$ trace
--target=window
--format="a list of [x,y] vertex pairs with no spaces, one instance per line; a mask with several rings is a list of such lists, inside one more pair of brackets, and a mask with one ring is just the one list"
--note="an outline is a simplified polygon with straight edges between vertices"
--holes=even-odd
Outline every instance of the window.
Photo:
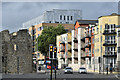
[[118,37],[120,37],[120,31],[118,31]]
[[40,53],[39,54],[38,52],[37,57],[40,58]]
[[65,21],[65,17],[64,15],[64,19]]
[[32,51],[35,52],[35,48],[32,48]]
[[18,47],[15,43],[14,45],[14,50],[15,52],[18,48]]
[[62,15],[60,15],[60,20],[62,20]]
[[43,27],[41,27],[41,30],[43,30]]
[[60,23],[57,21],[55,21],[55,23]]
[[66,22],[66,24],[69,24],[69,22]]
[[102,35],[101,37],[101,43],[102,41]]
[[41,27],[39,27],[38,30],[39,32],[41,29]]
[[48,22],[51,23],[51,21]]
[[38,34],[38,38],[40,35],[41,34]]
[[118,47],[118,53],[120,53],[120,47]]
[[69,20],[69,16],[67,16],[67,20]]
[[71,20],[73,20],[73,17],[71,15]]
[[100,32],[102,32],[102,25],[100,25]]

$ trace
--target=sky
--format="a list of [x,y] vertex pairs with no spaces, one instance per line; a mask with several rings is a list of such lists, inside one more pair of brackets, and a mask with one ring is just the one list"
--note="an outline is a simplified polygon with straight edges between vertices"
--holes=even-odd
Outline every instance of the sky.
[[11,32],[15,32],[19,30],[18,29],[23,27],[22,25],[23,23],[28,21],[39,16],[45,12],[46,10],[59,9],[73,9],[82,10],[82,19],[98,19],[98,17],[106,15],[109,15],[113,13],[118,13],[118,2],[2,2],[2,29],[0,29],[0,31],[3,30],[7,29]]

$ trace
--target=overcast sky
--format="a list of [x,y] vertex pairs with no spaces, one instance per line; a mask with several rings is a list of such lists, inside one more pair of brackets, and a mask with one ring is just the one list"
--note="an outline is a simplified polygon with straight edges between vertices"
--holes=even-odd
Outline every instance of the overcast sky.
[[3,2],[2,5],[2,30],[9,29],[10,32],[15,32],[20,28],[22,28],[22,23],[26,22],[27,21],[37,17],[38,16],[39,16],[45,12],[46,10],[59,9],[77,9],[82,10],[82,15],[83,19],[98,19],[99,16],[108,15],[112,14],[113,13],[118,13],[118,3],[116,2],[71,2],[73,3],[69,2]]

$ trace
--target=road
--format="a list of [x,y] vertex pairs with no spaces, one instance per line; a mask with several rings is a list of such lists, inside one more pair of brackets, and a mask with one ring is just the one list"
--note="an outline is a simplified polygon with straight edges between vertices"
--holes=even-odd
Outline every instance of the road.
[[[56,75],[57,79],[56,80],[120,80],[117,78],[116,77],[116,76],[112,74],[108,75],[98,74],[94,73],[80,74],[76,72],[75,72],[72,74],[64,74],[64,71],[62,70],[57,70],[57,77]],[[36,73],[22,74],[6,74],[8,75],[3,74],[3,80],[51,80],[49,79],[50,77],[50,71],[47,70],[46,73]],[[53,72],[53,79],[54,80],[54,76],[55,76]]]

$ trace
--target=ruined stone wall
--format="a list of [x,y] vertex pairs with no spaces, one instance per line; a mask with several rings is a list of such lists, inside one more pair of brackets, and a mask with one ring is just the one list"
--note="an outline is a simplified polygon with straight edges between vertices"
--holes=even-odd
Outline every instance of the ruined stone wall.
[[9,34],[9,32],[7,33],[6,34],[3,30],[2,35],[2,48],[3,60],[2,64],[3,62],[2,68],[3,66],[3,71],[1,72],[6,73],[31,73],[32,71],[32,41],[30,36],[27,30],[20,30],[15,34]]

